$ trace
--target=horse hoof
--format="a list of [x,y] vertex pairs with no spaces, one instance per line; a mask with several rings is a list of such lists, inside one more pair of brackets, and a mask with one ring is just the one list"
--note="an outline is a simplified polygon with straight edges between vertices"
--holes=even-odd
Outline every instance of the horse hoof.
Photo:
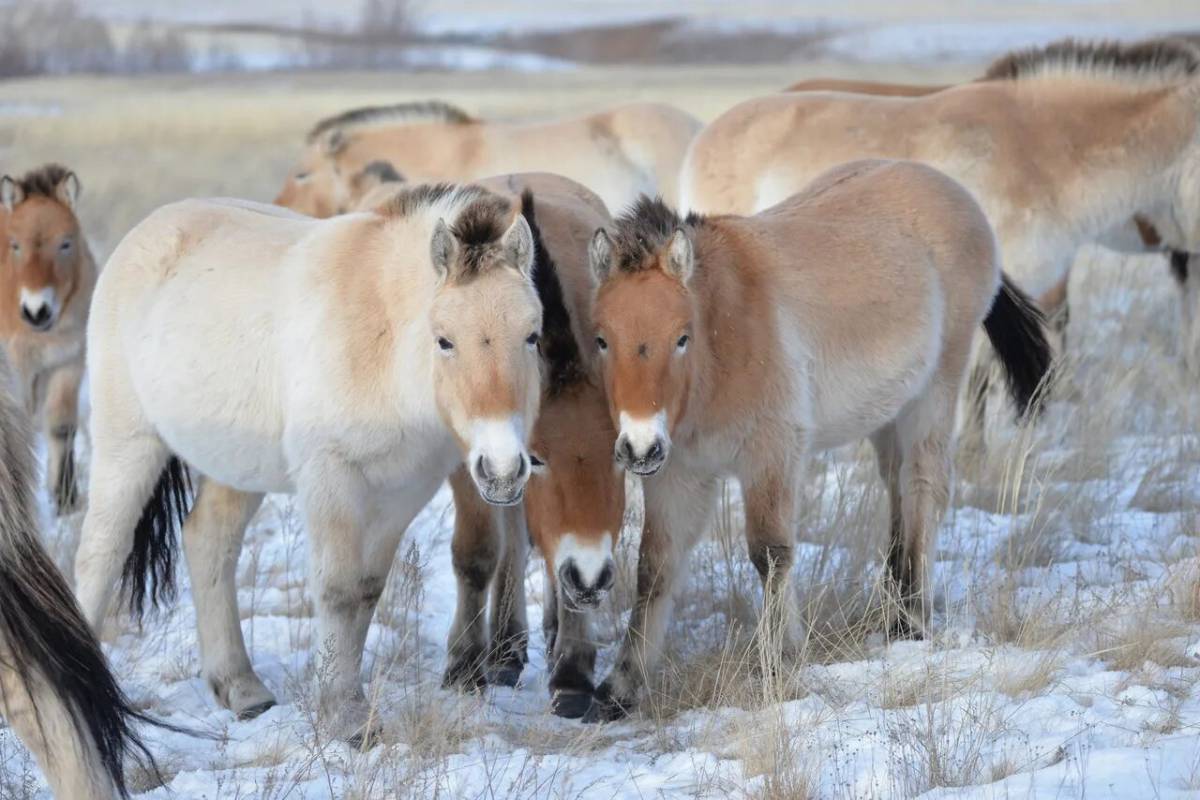
[[382,728],[376,724],[371,724],[350,735],[346,739],[347,744],[354,749],[360,752],[364,752],[373,748],[381,742]]
[[593,696],[589,693],[574,691],[559,691],[553,693],[551,700],[551,709],[553,714],[568,719],[579,719],[585,717],[593,703]]
[[487,683],[496,686],[502,686],[511,688],[516,687],[519,683],[522,672],[522,665],[494,665],[489,670],[487,677]]
[[634,705],[634,701],[620,698],[614,695],[606,681],[598,687],[589,706],[582,717],[582,722],[592,724],[617,721],[628,717]]
[[250,706],[242,709],[236,712],[236,719],[239,721],[248,721],[256,718],[277,705],[275,699],[271,699]]
[[475,658],[457,659],[448,666],[443,676],[442,689],[461,691],[471,693],[480,693],[487,687],[487,677],[479,660]]

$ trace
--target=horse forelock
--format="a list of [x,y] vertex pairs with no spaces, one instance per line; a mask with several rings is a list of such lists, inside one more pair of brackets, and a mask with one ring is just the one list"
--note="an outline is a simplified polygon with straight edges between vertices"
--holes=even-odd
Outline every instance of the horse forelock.
[[1047,45],[1010,52],[993,62],[983,75],[982,80],[1019,80],[1043,76],[1073,74],[1092,75],[1142,83],[1172,84],[1190,80],[1200,74],[1200,49],[1182,40],[1163,38],[1130,43],[1114,41],[1084,41],[1068,38]]
[[16,181],[25,198],[32,196],[40,196],[53,200],[57,200],[57,189],[59,185],[73,171],[59,164],[55,163],[49,163],[28,172]]
[[321,120],[310,129],[306,137],[306,142],[311,145],[330,131],[351,129],[373,124],[389,123],[432,123],[465,124],[476,122],[476,118],[458,107],[440,100],[430,100],[386,105],[355,108]]
[[660,198],[641,195],[632,207],[615,219],[612,238],[613,254],[613,265],[620,271],[632,273],[651,268],[657,263],[656,257],[666,246],[677,229],[693,230],[704,224],[706,218],[693,212],[682,218]]

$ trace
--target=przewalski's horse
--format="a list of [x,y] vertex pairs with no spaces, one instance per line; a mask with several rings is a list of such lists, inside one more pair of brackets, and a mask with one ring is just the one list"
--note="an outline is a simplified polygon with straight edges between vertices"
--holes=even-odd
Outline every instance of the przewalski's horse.
[[[623,522],[625,504],[624,475],[612,461],[616,436],[593,350],[580,345],[591,341],[593,292],[588,263],[588,243],[595,230],[612,222],[600,199],[580,185],[554,174],[523,174],[483,180],[479,184],[495,192],[521,193],[523,211],[534,234],[536,256],[534,277],[543,306],[542,350],[545,382],[538,420],[532,435],[532,448],[546,463],[530,478],[524,502],[528,528],[544,559],[546,589],[543,622],[551,672],[549,684],[554,712],[565,717],[581,717],[591,702],[596,649],[591,632],[590,612],[600,604],[615,579],[613,550]],[[524,608],[525,562],[517,548],[511,547],[493,586],[492,683],[515,684],[525,661],[525,626],[511,611]],[[456,501],[455,558],[464,561],[464,574],[473,555],[486,548],[489,518],[461,472],[452,481]]]
[[96,267],[75,211],[80,185],[75,173],[52,163],[17,178],[5,176],[0,180],[0,231],[5,234],[0,259],[0,336],[16,373],[17,389],[29,414],[41,412],[48,441],[47,483],[60,513],[74,508],[77,495],[74,444],[78,418],[78,397],[84,368],[85,334],[89,308],[96,279]]
[[0,351],[0,712],[34,755],[56,798],[128,798],[123,765],[131,757],[154,769],[153,761],[134,729],[134,723],[151,721],[132,708],[110,671],[99,644],[76,605],[71,590],[39,542],[36,500],[36,468],[27,416],[9,390],[10,374],[6,356]]
[[415,182],[444,180],[462,182],[499,174],[544,171],[558,173],[591,188],[612,209],[623,208],[644,191],[675,199],[679,172],[688,143],[701,126],[692,116],[664,104],[635,103],[575,118],[538,122],[506,122],[479,120],[446,103],[432,101],[355,109],[318,122],[307,135],[307,146],[295,171],[291,174],[274,202],[312,216],[325,217],[350,209],[353,185],[374,161],[389,162],[405,179]]
[[[1053,43],[1046,46],[1013,52],[994,61],[977,81],[1002,80],[1015,80],[1026,76],[1029,71],[1039,69],[1046,60],[1068,57],[1081,46],[1070,39]],[[880,96],[920,97],[951,88],[950,86],[898,84],[825,78],[817,78],[799,82],[787,88],[789,92],[818,91],[837,91]],[[1135,254],[1164,251],[1164,243],[1153,222],[1146,214],[1138,213],[1101,237],[1098,241],[1107,248],[1121,252]],[[1189,254],[1183,251],[1169,249],[1166,253],[1172,274],[1181,290],[1184,355],[1191,362],[1200,354],[1200,342],[1192,343],[1192,319],[1200,308],[1197,304],[1196,282],[1188,283]],[[1132,63],[1155,58],[1159,48],[1164,52],[1195,50],[1189,43],[1177,40],[1153,40],[1124,46],[1113,58]],[[1057,328],[1064,328],[1068,319],[1068,276],[1064,275],[1060,281],[1037,298],[1042,308],[1050,312]]]
[[1068,42],[1012,55],[992,66],[985,79],[918,97],[796,92],[755,99],[734,107],[702,130],[691,145],[681,181],[684,207],[703,213],[753,213],[786,198],[831,165],[862,157],[903,157],[925,162],[960,180],[980,201],[997,232],[1006,269],[1031,295],[1051,301],[1064,297],[1063,282],[1080,245],[1091,242],[1143,251],[1148,248],[1138,227],[1153,232],[1156,248],[1191,252],[1200,246],[1200,59],[1192,47],[1162,40],[1136,45]]
[[922,635],[929,615],[928,569],[938,524],[950,497],[956,400],[980,323],[1001,355],[1018,408],[1026,409],[1051,361],[1039,313],[1000,271],[995,239],[986,218],[967,190],[940,172],[913,162],[859,161],[830,170],[803,192],[753,217],[678,215],[659,201],[645,200],[618,220],[612,232],[598,231],[590,248],[597,289],[594,318],[611,413],[620,426],[616,458],[644,480],[646,514],[637,570],[637,599],[615,668],[598,690],[587,719],[616,718],[632,707],[645,678],[658,662],[677,577],[709,521],[723,477],[738,477],[745,497],[747,549],[764,585],[764,648],[792,651],[801,631],[792,586],[795,494],[808,454],[870,436],[892,504],[888,571],[900,612],[891,627],[896,635]]
[[[119,577],[138,611],[146,597],[162,599],[170,587],[174,520],[185,504],[184,464],[204,477],[196,507],[182,527],[199,624],[202,673],[222,703],[244,717],[259,713],[275,701],[251,668],[238,623],[234,571],[245,527],[266,492],[296,493],[306,520],[322,665],[321,709],[335,734],[366,743],[374,729],[359,677],[365,636],[402,533],[450,473],[465,459],[477,490],[490,504],[519,504],[532,465],[526,443],[539,405],[541,308],[532,283],[533,244],[529,227],[510,201],[481,189],[442,184],[400,194],[378,212],[318,221],[273,206],[233,200],[191,200],[162,207],[133,229],[117,247],[98,283],[88,338],[91,362],[93,458],[89,502],[76,563],[77,591],[89,622],[99,627]],[[451,641],[482,611],[461,603]]]

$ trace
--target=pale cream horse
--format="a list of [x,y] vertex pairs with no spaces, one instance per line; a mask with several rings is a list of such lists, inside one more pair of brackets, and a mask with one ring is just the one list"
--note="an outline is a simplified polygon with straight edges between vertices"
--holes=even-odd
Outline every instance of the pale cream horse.
[[[1192,341],[1193,317],[1197,308],[1198,280],[1189,281],[1190,255],[1186,252],[1166,248],[1154,224],[1140,213],[1100,238],[1099,242],[1109,249],[1125,253],[1166,252],[1171,273],[1180,290],[1183,331],[1182,342],[1186,345]],[[951,88],[947,85],[898,84],[831,78],[813,78],[795,83],[785,90],[791,92],[836,91],[882,96],[921,97]],[[1071,39],[1050,44],[1044,47],[1018,51],[1001,57],[992,63],[978,80],[1016,80],[1048,58],[1065,57],[1078,46]],[[1061,332],[1068,322],[1068,276],[1064,276],[1061,281],[1036,298],[1043,309],[1050,312],[1052,321]],[[1145,57],[1154,58],[1153,49],[1163,46],[1163,40],[1152,40],[1125,46],[1121,51],[1126,61],[1139,61]],[[1182,349],[1186,361],[1194,362],[1200,348],[1200,342]],[[1172,49],[1195,49],[1190,43],[1174,39],[1168,46]]]
[[306,150],[274,202],[312,216],[325,217],[351,209],[355,185],[384,162],[407,181],[469,181],[506,173],[551,172],[570,178],[594,191],[610,209],[622,209],[642,193],[657,193],[674,200],[684,152],[701,124],[693,117],[671,106],[653,103],[634,103],[578,117],[540,122],[508,122],[479,120],[448,104],[434,101],[355,109],[318,122],[308,134]]
[[0,713],[33,754],[56,798],[108,800],[129,796],[123,768],[130,757],[152,770],[155,766],[133,726],[137,722],[153,722],[132,708],[111,672],[98,642],[84,619],[66,582],[39,542],[39,516],[36,500],[36,466],[27,416],[8,389],[10,374],[6,356],[0,351]]
[[41,415],[48,445],[47,483],[59,513],[75,508],[77,496],[74,444],[78,421],[79,392],[84,368],[86,326],[97,270],[76,212],[80,183],[74,172],[52,163],[17,178],[5,175],[0,181],[0,246],[0,339],[14,368],[17,392],[30,415]]
[[[490,503],[511,506],[519,502],[532,466],[527,444],[539,403],[541,307],[530,279],[533,257],[530,229],[511,201],[478,188],[435,185],[400,194],[378,212],[316,221],[273,206],[234,200],[192,200],[163,207],[133,229],[118,246],[99,280],[87,339],[91,361],[93,457],[89,504],[76,563],[77,589],[89,622],[100,626],[119,578],[139,609],[146,589],[155,600],[170,583],[174,516],[182,515],[186,492],[183,463],[204,477],[196,509],[182,529],[197,607],[203,675],[221,702],[244,717],[258,713],[275,702],[250,665],[238,622],[234,573],[244,528],[267,492],[296,493],[306,522],[318,622],[314,648],[322,655],[320,709],[334,734],[365,744],[375,729],[359,675],[365,636],[403,531],[451,472],[464,460],[478,492]],[[451,641],[482,612],[461,602]]]
[[955,407],[980,324],[1001,355],[1018,408],[1027,408],[1051,361],[1039,313],[1000,272],[996,242],[985,215],[966,189],[943,174],[913,162],[859,161],[830,170],[802,192],[754,216],[679,216],[659,201],[646,200],[594,238],[590,251],[597,287],[594,320],[611,415],[619,427],[616,459],[643,479],[646,513],[637,570],[637,600],[615,667],[597,691],[588,720],[612,719],[628,712],[659,660],[675,589],[695,542],[707,529],[723,478],[737,476],[744,491],[748,553],[764,585],[764,644],[768,659],[796,649],[801,633],[792,580],[796,492],[809,454],[870,437],[892,502],[888,570],[900,611],[892,632],[920,636],[928,623],[934,539],[952,487]]

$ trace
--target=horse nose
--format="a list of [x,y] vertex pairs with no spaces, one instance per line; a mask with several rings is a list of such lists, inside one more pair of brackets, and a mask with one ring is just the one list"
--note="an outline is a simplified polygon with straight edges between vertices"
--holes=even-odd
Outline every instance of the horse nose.
[[530,471],[529,458],[524,454],[519,454],[501,466],[485,455],[480,455],[473,463],[472,470],[476,483],[483,497],[487,502],[498,505],[513,505],[521,500],[525,484]]
[[663,448],[661,440],[656,439],[648,450],[644,458],[647,461],[661,461],[663,457]]
[[51,321],[51,316],[52,312],[48,304],[43,303],[34,308],[24,305],[21,306],[21,313],[22,317],[26,323],[35,328],[42,329],[48,326]]
[[559,569],[559,582],[567,597],[573,605],[583,608],[594,608],[598,606],[604,594],[612,587],[615,577],[612,559],[607,559],[597,574],[589,580],[582,572],[574,558],[568,558]]
[[632,444],[627,436],[623,434],[618,439],[616,447],[616,453],[618,460],[624,463],[629,464],[636,460]]

